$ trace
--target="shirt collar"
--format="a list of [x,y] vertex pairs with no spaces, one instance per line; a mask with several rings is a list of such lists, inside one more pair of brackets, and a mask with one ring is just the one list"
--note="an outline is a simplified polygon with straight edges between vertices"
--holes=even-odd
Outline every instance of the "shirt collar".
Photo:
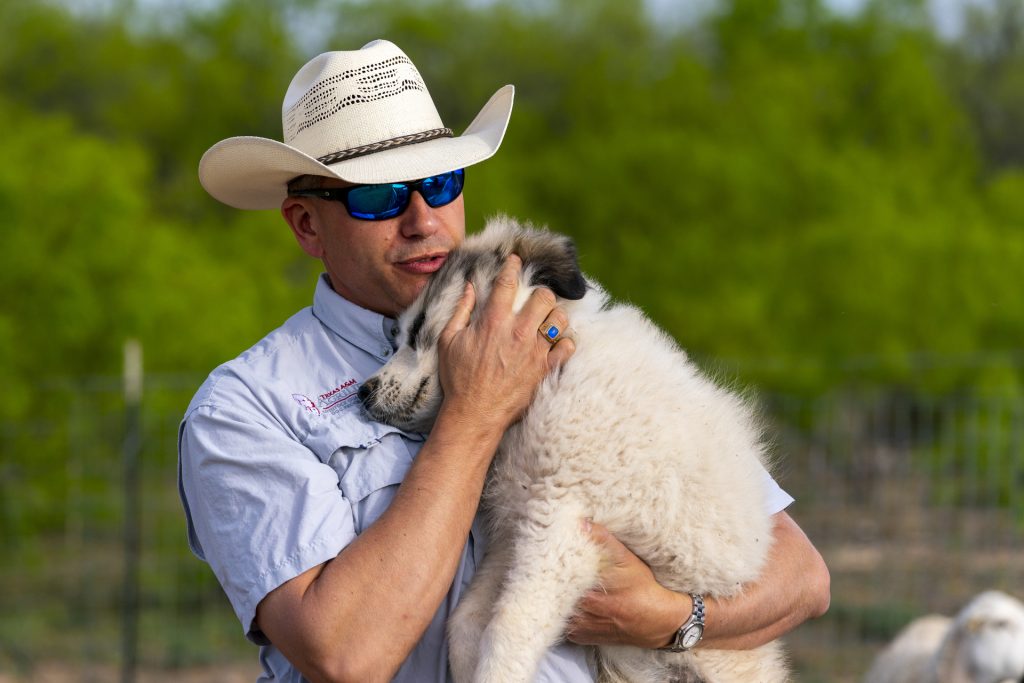
[[340,337],[382,361],[386,361],[392,354],[396,347],[395,337],[397,330],[397,324],[395,320],[361,307],[349,301],[334,291],[330,285],[327,273],[322,273],[317,282],[312,310],[315,317]]

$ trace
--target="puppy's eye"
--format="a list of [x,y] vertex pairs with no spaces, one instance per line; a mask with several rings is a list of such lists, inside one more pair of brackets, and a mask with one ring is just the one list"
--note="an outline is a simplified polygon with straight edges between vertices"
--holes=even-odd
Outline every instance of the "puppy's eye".
[[413,349],[417,349],[417,339],[422,328],[425,322],[425,311],[421,310],[410,326],[407,337],[407,344]]

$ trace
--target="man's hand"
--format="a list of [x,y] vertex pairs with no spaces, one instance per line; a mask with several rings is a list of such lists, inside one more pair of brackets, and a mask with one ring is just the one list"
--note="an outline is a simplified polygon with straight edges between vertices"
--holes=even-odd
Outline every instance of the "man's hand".
[[554,294],[546,288],[537,288],[517,314],[513,310],[522,264],[518,256],[511,255],[496,278],[489,300],[475,322],[469,323],[477,299],[472,285],[468,284],[452,317],[439,338],[440,378],[445,394],[446,408],[455,410],[467,419],[502,430],[521,416],[531,400],[535,389],[549,371],[567,360],[575,348],[571,339],[563,339],[553,346],[537,332],[546,320],[564,330],[568,322],[565,312],[557,306]]
[[667,645],[690,611],[690,596],[677,594],[658,584],[650,568],[615,537],[602,525],[586,521],[591,538],[602,548],[604,561],[601,574],[601,585],[587,593],[577,605],[577,612],[569,624],[566,637],[579,644],[626,644],[646,648],[657,648]]
[[[828,609],[830,596],[829,572],[820,555],[803,532],[787,513],[783,511],[773,515],[773,544],[759,580],[745,586],[739,595],[723,600],[705,595],[706,628],[700,646],[715,649],[751,649],[765,644],[785,634],[808,619],[821,616]],[[567,635],[570,640],[582,644],[618,643],[647,647],[663,647],[691,613],[692,602],[688,595],[675,593],[657,584],[649,567],[599,524],[591,524],[590,537],[603,548],[606,565],[602,569],[600,588],[587,592],[578,605],[578,614],[570,621]]]

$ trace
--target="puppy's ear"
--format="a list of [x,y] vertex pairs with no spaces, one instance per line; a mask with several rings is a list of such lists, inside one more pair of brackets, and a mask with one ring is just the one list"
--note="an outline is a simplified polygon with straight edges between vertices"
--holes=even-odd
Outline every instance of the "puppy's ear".
[[586,294],[587,284],[579,266],[575,246],[571,239],[563,235],[548,232],[534,231],[523,236],[515,252],[522,258],[524,266],[531,269],[530,284],[548,287],[559,297],[571,300],[581,299]]

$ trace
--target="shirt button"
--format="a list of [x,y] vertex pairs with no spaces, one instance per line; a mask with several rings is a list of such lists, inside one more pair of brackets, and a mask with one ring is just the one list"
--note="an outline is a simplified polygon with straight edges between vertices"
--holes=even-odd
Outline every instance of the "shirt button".
[[389,348],[383,348],[382,350],[382,354],[385,358],[386,357],[391,355],[391,349]]

